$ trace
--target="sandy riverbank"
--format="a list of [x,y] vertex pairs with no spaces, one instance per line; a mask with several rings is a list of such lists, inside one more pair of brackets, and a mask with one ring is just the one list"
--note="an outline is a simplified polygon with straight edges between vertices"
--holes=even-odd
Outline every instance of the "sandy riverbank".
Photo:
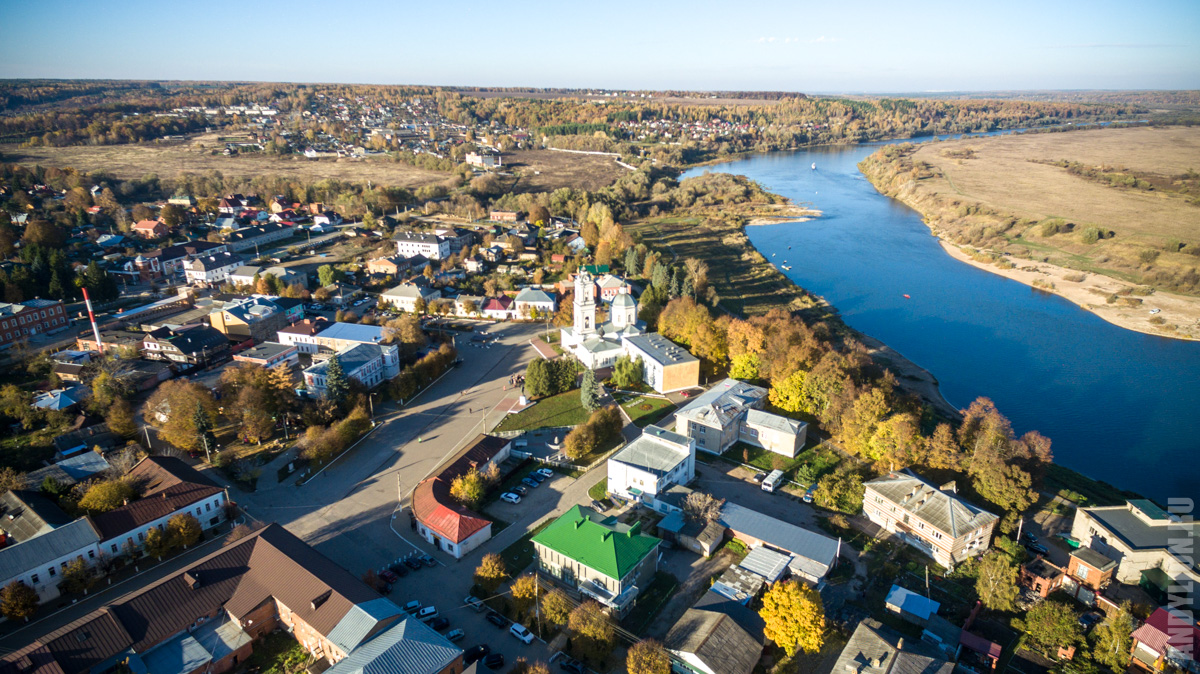
[[[955,259],[992,273],[1026,284],[1041,291],[1054,293],[1107,321],[1120,327],[1157,336],[1181,339],[1200,339],[1200,299],[1158,291],[1146,296],[1127,294],[1138,286],[1099,274],[1088,274],[1047,263],[1011,258],[1014,268],[1002,269],[989,262],[977,260],[969,254],[969,250],[939,238],[940,245]],[[1119,296],[1113,304],[1106,301],[1115,294]],[[1152,323],[1151,319],[1162,319],[1162,323]]]
[[784,222],[803,222],[822,215],[821,211],[805,208],[791,203],[767,206],[758,206],[757,210],[769,209],[771,213],[759,213],[747,219],[746,226],[759,226],[777,224]]

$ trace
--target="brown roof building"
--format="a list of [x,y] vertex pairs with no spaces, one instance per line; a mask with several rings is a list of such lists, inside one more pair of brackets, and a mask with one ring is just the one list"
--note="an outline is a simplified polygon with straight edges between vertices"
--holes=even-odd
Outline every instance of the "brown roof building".
[[[124,661],[132,671],[224,671],[251,653],[255,639],[278,628],[287,629],[313,654],[335,663],[401,619],[403,611],[275,523],[209,555],[185,569],[115,601],[0,659],[0,673],[67,674],[107,670]],[[158,662],[175,664],[170,670],[157,666]],[[180,659],[189,667],[178,670]]]
[[441,549],[459,558],[490,538],[492,521],[458,503],[449,493],[454,479],[474,469],[483,472],[489,465],[498,465],[509,457],[511,440],[488,435],[480,435],[452,458],[439,472],[418,484],[413,494],[413,514],[417,521],[417,531],[421,536]]

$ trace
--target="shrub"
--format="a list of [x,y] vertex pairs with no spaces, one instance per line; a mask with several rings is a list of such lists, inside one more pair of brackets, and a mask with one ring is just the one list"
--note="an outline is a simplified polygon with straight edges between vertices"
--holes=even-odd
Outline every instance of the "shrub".
[[1089,245],[1094,244],[1103,237],[1102,231],[1095,227],[1088,227],[1083,230],[1080,236],[1082,242]]

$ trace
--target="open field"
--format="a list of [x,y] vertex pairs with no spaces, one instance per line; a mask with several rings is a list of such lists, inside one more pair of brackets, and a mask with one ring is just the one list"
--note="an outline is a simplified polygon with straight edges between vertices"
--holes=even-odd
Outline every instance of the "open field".
[[[16,145],[0,145],[0,160],[30,166],[73,168],[84,172],[102,171],[121,179],[136,179],[152,173],[165,178],[184,172],[201,173],[218,170],[226,177],[247,177],[266,174],[282,176],[312,182],[329,179],[357,182],[371,181],[378,184],[412,189],[446,180],[450,174],[426,170],[380,157],[360,159],[307,159],[300,156],[278,157],[255,153],[227,157],[211,150],[223,148],[215,133],[196,136],[184,141],[119,145],[22,148]],[[610,184],[625,170],[608,157],[555,152],[547,150],[526,150],[504,154],[505,172],[519,171],[522,176],[515,187],[519,191],[547,191],[565,186],[581,189],[595,190]]]
[[1189,338],[1200,338],[1200,203],[1197,199],[1200,159],[1200,129],[1184,127],[1141,127],[967,139],[880,151],[859,165],[877,188],[918,210],[951,255],[965,262],[1060,295],[1115,324],[1148,333]]

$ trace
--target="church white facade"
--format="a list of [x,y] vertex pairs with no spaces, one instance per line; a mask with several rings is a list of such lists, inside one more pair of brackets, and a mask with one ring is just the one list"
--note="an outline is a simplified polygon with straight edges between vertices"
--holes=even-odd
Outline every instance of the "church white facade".
[[594,276],[582,269],[576,276],[575,281],[573,326],[561,329],[560,335],[562,348],[573,355],[588,368],[593,370],[612,366],[620,356],[626,353],[624,337],[645,334],[644,324],[637,320],[637,303],[628,292],[621,292],[613,298],[609,310],[609,321],[597,326],[597,304],[593,292]]

